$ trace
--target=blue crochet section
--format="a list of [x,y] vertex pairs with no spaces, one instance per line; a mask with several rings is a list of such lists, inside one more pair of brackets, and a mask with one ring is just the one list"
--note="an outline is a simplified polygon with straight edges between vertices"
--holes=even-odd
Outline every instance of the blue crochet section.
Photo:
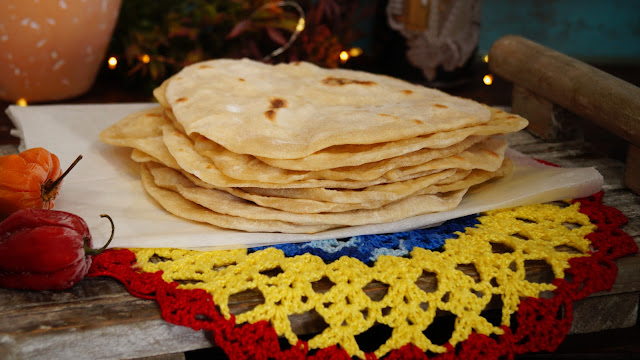
[[458,238],[456,232],[464,232],[466,227],[475,227],[479,222],[476,214],[451,220],[434,227],[390,234],[372,235],[361,235],[343,239],[336,239],[320,240],[291,244],[284,244],[251,248],[249,252],[259,251],[268,247],[274,247],[283,251],[286,256],[291,257],[307,253],[318,256],[328,263],[336,260],[343,256],[354,257],[365,263],[370,264],[376,261],[380,255],[406,256],[416,247],[432,250],[441,248],[446,240]]

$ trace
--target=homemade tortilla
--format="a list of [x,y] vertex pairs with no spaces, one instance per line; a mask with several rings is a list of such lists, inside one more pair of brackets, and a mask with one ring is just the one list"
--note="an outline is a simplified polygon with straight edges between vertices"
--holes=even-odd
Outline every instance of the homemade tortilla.
[[216,59],[188,66],[175,75],[166,86],[165,97],[177,121],[188,134],[197,133],[234,152],[277,159],[294,159],[304,157],[327,147],[346,144],[371,144],[405,139],[487,123],[491,117],[490,110],[485,106],[470,100],[451,96],[440,91],[412,84],[398,79],[359,71],[323,68],[304,62],[270,65],[251,60]]
[[350,70],[325,69],[306,63],[269,65],[249,60],[217,59],[188,66],[153,91],[160,106],[129,115],[101,132],[100,138],[104,143],[131,148],[131,159],[139,164],[143,188],[165,210],[184,219],[236,230],[259,232],[312,233],[340,227],[383,223],[456,208],[467,191],[511,172],[512,162],[505,157],[507,146],[505,134],[525,128],[526,119],[475,102],[388,77]]
[[276,221],[283,221],[291,223],[307,225],[313,224],[338,226],[361,225],[393,221],[412,216],[439,211],[445,211],[456,207],[467,189],[463,189],[445,193],[418,195],[405,198],[401,200],[373,209],[354,210],[337,213],[305,214],[288,212],[259,206],[253,203],[244,200],[226,192],[214,189],[206,189],[196,185],[177,171],[166,167],[152,166],[147,166],[153,177],[156,185],[174,191],[190,201],[205,207],[217,213],[250,219]]

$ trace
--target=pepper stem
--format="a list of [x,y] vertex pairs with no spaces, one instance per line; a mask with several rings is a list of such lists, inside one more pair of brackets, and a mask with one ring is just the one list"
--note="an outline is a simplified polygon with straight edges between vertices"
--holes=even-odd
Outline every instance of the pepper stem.
[[55,191],[58,186],[66,176],[76,165],[83,157],[82,155],[79,155],[65,171],[65,172],[54,181],[48,180],[42,185],[42,198],[46,200],[50,199],[51,196]]
[[96,249],[89,247],[88,243],[90,239],[91,238],[85,237],[84,240],[84,250],[86,255],[93,256],[97,255],[105,251],[112,240],[114,236],[115,227],[114,223],[112,219],[109,215],[105,214],[101,214],[100,217],[105,217],[110,221],[111,225],[111,233],[110,237],[107,242],[102,248]]

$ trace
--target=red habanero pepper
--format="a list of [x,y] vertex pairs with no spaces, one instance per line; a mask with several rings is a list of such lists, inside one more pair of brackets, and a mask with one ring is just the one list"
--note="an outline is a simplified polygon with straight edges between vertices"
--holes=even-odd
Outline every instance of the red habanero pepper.
[[114,234],[114,225],[112,219],[107,215],[100,215],[107,218],[111,223],[112,229],[111,236],[105,246],[99,249],[92,249],[92,239],[86,223],[81,217],[67,212],[53,210],[35,209],[22,209],[7,217],[0,225],[0,287],[33,290],[63,290],[71,287],[81,280],[87,273],[91,264],[91,256],[96,255],[104,251],[111,241]]
[[26,208],[51,209],[54,205],[54,200],[58,193],[60,183],[64,177],[81,158],[81,156],[77,158],[71,166],[61,175],[60,163],[57,156],[42,148],[31,148],[19,154],[0,156],[0,219],[1,219],[20,209]]

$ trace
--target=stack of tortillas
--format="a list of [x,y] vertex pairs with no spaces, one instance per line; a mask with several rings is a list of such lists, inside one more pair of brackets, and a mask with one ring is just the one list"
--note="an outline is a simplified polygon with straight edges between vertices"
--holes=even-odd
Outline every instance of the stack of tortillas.
[[225,228],[256,232],[312,233],[339,227],[389,222],[417,215],[454,209],[470,187],[510,173],[511,163],[504,155],[507,145],[504,134],[522,129],[528,124],[523,118],[465,99],[389,77],[344,69],[324,69],[308,63],[270,65],[250,60],[220,59],[189,65],[153,92],[160,106],[128,116],[101,133],[101,140],[108,144],[133,148],[132,159],[140,164],[143,189],[165,209],[176,216]]

